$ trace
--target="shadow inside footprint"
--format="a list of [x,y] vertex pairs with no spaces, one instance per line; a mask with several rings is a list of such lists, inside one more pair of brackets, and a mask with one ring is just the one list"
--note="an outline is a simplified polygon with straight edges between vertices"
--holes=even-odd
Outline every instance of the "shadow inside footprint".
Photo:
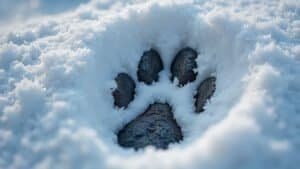
[[132,147],[136,149],[143,148],[149,145],[155,146],[157,148],[163,149],[167,149],[170,143],[178,142],[183,139],[181,130],[173,116],[171,107],[167,104],[158,103],[154,103],[148,107],[146,111],[135,119],[127,124],[123,129],[119,131],[118,136],[118,142],[121,146],[126,147]]

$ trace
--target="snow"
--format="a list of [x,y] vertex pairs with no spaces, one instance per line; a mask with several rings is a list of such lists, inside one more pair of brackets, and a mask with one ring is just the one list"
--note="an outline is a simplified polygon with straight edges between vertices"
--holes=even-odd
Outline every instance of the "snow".
[[[31,168],[36,169],[53,168],[120,169],[118,168],[143,169],[161,168],[166,169],[198,169],[202,168],[221,169],[252,169],[256,168],[297,169],[300,158],[300,82],[299,78],[300,70],[300,3],[296,0],[263,1],[249,0],[236,1],[204,0],[153,1],[131,0],[123,1],[94,0],[75,9],[52,15],[32,17],[29,21],[19,22],[17,26],[0,33],[0,169]],[[182,129],[185,139],[180,143],[171,145],[167,151],[157,150],[152,147],[137,151],[120,147],[117,143],[116,132],[125,124],[144,111],[154,101],[168,102],[172,105],[175,117]],[[115,86],[114,77],[120,72],[128,72],[137,82],[136,71],[138,62],[143,52],[151,48],[157,49],[161,54],[165,69],[160,74],[160,82],[150,86],[138,82],[135,99],[126,110],[114,108],[111,92]],[[176,53],[186,45],[198,50],[198,76],[195,82],[179,88],[169,81],[170,73],[169,68],[172,60]],[[197,85],[205,78],[212,74],[217,76],[216,92],[205,108],[205,112],[199,115],[194,113],[193,98]]]

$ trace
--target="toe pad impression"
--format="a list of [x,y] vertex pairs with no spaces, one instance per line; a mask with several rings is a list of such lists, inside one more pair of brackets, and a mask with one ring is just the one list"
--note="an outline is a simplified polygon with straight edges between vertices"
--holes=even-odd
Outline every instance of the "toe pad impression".
[[124,73],[119,73],[115,79],[116,83],[117,83],[117,87],[113,92],[114,101],[114,105],[120,108],[123,107],[125,107],[126,108],[130,102],[134,99],[135,89],[136,86],[134,81],[128,74]]
[[178,79],[180,87],[181,86],[183,86],[189,82],[191,82],[195,80],[197,75],[198,74],[193,71],[197,68],[197,64],[196,60],[197,56],[198,55],[196,51],[191,48],[188,47],[184,48],[177,53],[171,65],[171,71],[172,75],[171,80],[173,81],[175,77]]
[[213,94],[214,94],[216,87],[216,77],[209,77],[202,81],[197,90],[197,94],[195,96],[195,104],[196,112],[199,113],[204,111],[204,107],[208,99],[210,99]]
[[149,85],[153,82],[154,82],[158,81],[159,75],[158,76],[159,72],[163,69],[163,63],[159,54],[156,50],[152,49],[151,50],[144,52],[143,56],[142,56],[140,61],[139,61],[137,74],[138,78],[138,80],[145,83]]

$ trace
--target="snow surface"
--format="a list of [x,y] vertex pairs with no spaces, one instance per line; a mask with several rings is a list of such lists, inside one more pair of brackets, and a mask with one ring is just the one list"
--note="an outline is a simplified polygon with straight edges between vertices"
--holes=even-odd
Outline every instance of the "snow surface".
[[[74,10],[50,16],[36,17],[0,34],[0,169],[7,169],[154,169],[260,169],[264,168],[281,169],[295,169],[299,168],[300,152],[300,4],[298,0],[280,0],[276,1],[260,0],[221,1],[185,0],[171,1],[152,0],[154,1],[134,0],[121,1],[113,0],[94,0]],[[131,149],[124,149],[118,146],[116,133],[121,127],[146,109],[149,104],[157,100],[169,102],[173,107],[175,116],[183,131],[184,139],[180,144],[172,144],[167,151],[157,150],[152,147],[136,152]],[[166,68],[160,75],[160,82],[150,86],[138,83],[135,99],[126,110],[114,108],[111,92],[115,86],[114,77],[120,72],[127,72],[136,80],[137,64],[143,52],[153,47],[161,53]],[[196,82],[180,88],[169,82],[169,66],[176,52],[186,46],[191,46],[199,51],[198,64],[198,76]],[[217,76],[217,88],[204,113],[197,115],[193,112],[193,95],[198,84],[211,73]]]

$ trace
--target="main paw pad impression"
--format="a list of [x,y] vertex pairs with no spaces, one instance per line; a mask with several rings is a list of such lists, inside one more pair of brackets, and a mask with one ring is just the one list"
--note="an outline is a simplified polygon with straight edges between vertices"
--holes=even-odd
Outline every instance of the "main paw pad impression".
[[[173,115],[172,108],[168,103],[162,103],[156,102],[156,103],[149,105],[145,111],[127,124],[117,132],[118,144],[125,148],[132,148],[137,149],[144,148],[151,145],[159,149],[167,149],[169,144],[179,142],[184,139],[181,129]],[[190,47],[186,47],[179,51],[173,59],[170,70],[171,74],[170,81],[178,80],[178,87],[181,87],[196,80],[197,74],[194,70],[198,67],[196,60],[198,55],[196,51]],[[151,48],[149,51],[145,51],[141,57],[138,65],[137,76],[138,81],[150,85],[154,82],[159,82],[159,72],[164,69],[163,63],[161,57],[157,51]],[[133,79],[126,73],[119,73],[115,79],[117,86],[113,93],[115,107],[120,108],[127,108],[129,104],[134,98],[136,85]],[[212,76],[209,76],[199,84],[196,93],[194,97],[195,113],[200,113],[205,111],[204,107],[208,99],[210,99],[214,93],[216,88],[216,77]]]

